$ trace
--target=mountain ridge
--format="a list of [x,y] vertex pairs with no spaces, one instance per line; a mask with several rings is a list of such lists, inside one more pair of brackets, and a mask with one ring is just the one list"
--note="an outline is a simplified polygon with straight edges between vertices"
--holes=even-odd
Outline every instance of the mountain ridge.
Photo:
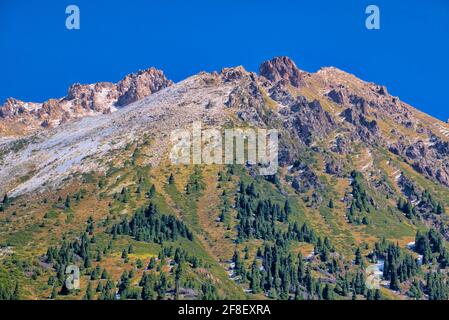
[[[42,128],[54,127],[73,119],[101,114],[107,114],[160,90],[174,83],[165,77],[162,71],[152,67],[145,70],[141,70],[136,73],[128,74],[116,84],[109,82],[100,82],[92,84],[84,84],[76,83],[71,85],[66,96],[58,99],[50,99],[42,103],[26,102],[12,98],[8,98],[3,106],[0,107],[0,134],[8,133],[8,129],[6,126],[15,124],[20,126],[25,134]],[[7,124],[2,126],[1,122],[7,122]]]
[[[347,138],[354,139],[354,134],[367,143],[380,142],[380,129],[377,122],[386,115],[391,115],[388,121],[427,136],[428,145],[432,144],[431,140],[436,138],[443,149],[446,127],[435,119],[436,125],[422,126],[414,115],[415,109],[388,94],[387,89],[383,86],[363,81],[350,74],[332,67],[323,68],[315,73],[308,73],[297,68],[294,62],[287,57],[278,57],[261,64],[261,75],[246,71],[243,67],[225,68],[219,73],[200,73],[180,82],[181,84],[190,79],[205,77],[205,86],[209,85],[206,81],[219,86],[220,82],[234,84],[235,88],[225,99],[229,100],[220,107],[225,108],[233,107],[238,110],[238,117],[253,124],[266,126],[270,123],[261,118],[258,111],[267,99],[281,107],[275,113],[286,118],[300,135],[299,141],[310,147],[311,143],[306,142],[307,135],[324,138],[341,124],[349,123],[358,129]],[[114,95],[115,103],[123,108],[148,96],[173,85],[173,83],[165,78],[162,71],[150,68],[144,71],[126,76],[117,86],[107,83],[88,85],[75,84],[70,87],[68,96],[59,101],[76,101],[86,109],[93,107],[98,90],[105,88],[125,92],[120,96]],[[419,170],[449,187],[449,168],[435,170],[421,161],[415,165]],[[398,140],[386,146],[398,154],[407,156],[407,148],[413,148],[412,143],[406,141],[407,137],[403,136]],[[94,116],[103,117],[118,110],[109,100]],[[238,104],[242,102],[242,95],[246,95],[247,103],[251,108],[242,109]],[[3,110],[0,125],[4,122],[9,126],[10,117]],[[305,113],[298,120],[294,120],[294,116],[297,111]],[[315,98],[320,97],[329,100],[322,103]],[[284,161],[281,154],[281,163],[288,164],[291,160]],[[423,154],[418,152],[412,159],[418,158]],[[337,144],[344,145],[344,140],[339,139]],[[299,92],[303,95],[298,98],[293,97]],[[247,85],[242,86],[238,84],[246,81]],[[233,96],[238,96],[237,101],[233,100]],[[385,135],[392,135],[387,130]],[[81,115],[75,118],[82,118],[85,114]],[[414,151],[408,151],[409,156]],[[433,158],[438,158],[438,153]],[[177,116],[178,120],[183,116]],[[422,128],[414,128],[421,125]]]

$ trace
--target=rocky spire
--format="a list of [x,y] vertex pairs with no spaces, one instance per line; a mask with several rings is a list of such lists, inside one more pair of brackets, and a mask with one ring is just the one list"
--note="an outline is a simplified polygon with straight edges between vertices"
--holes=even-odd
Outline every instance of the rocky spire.
[[268,61],[263,62],[260,66],[259,70],[259,74],[269,80],[273,82],[277,82],[281,80],[288,81],[292,86],[299,87],[304,84],[302,78],[304,72],[298,69],[295,63],[288,57],[282,56],[284,57],[276,57]]
[[162,71],[152,67],[148,69],[134,74],[128,75],[117,84],[117,89],[120,95],[117,102],[117,106],[124,106],[141,99],[151,94],[161,90],[173,84],[172,81],[167,79]]

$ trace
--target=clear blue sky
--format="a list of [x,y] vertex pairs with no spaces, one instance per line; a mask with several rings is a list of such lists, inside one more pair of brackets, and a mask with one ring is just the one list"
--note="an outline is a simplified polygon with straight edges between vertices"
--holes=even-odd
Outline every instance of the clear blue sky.
[[[391,93],[420,109],[444,120],[449,119],[449,0],[408,1],[394,0],[351,1],[223,0],[192,1],[184,0],[140,0],[116,1],[80,0],[63,1],[33,0],[0,0],[0,105],[9,96],[28,101],[43,101],[51,97],[64,97],[69,85],[75,82],[88,83],[103,81],[116,82],[128,73],[153,66],[163,69],[168,77],[177,81],[202,70],[211,71],[227,66],[242,65],[249,70],[257,72],[260,62],[278,55],[289,55],[301,69],[314,72],[322,66],[334,66],[354,74],[363,79],[386,85]],[[379,5],[381,12],[381,31],[367,30],[365,26],[365,7],[370,4]],[[81,30],[70,31],[65,28],[65,7],[70,4],[78,5],[81,12]]]

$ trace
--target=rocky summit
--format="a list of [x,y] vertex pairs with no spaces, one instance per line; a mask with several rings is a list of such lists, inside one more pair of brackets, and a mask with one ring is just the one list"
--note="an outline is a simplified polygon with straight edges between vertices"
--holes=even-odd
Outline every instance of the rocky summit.
[[[66,96],[41,103],[24,102],[10,97],[0,110],[0,296],[36,299],[218,299],[447,299],[449,292],[447,273],[449,269],[449,224],[447,212],[449,203],[449,125],[418,110],[390,94],[385,86],[364,81],[335,67],[325,67],[314,73],[303,71],[288,57],[276,57],[261,64],[257,74],[238,66],[211,73],[201,72],[177,83],[167,80],[162,71],[152,68],[128,75],[118,83],[73,84]],[[255,128],[276,129],[279,133],[278,172],[271,176],[257,176],[256,164],[175,165],[170,160],[171,134],[174,130],[190,128],[193,122],[200,122],[204,128]],[[67,288],[64,276],[68,265],[80,269],[80,288]]]
[[66,97],[55,99],[51,99],[42,103],[24,102],[10,97],[0,109],[0,134],[5,135],[14,135],[28,133],[36,131],[42,127],[44,128],[55,127],[74,119],[101,114],[107,114],[169,86],[174,84],[164,76],[163,72],[154,68],[150,68],[134,74],[128,75],[116,84],[107,82],[102,82],[93,84],[85,85],[77,83],[70,86]]

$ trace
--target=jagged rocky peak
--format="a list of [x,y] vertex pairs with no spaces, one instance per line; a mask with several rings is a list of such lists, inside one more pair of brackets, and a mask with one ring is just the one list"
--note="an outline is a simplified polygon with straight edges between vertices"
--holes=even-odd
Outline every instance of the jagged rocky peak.
[[117,89],[120,95],[117,102],[117,106],[123,106],[139,100],[151,94],[161,90],[173,84],[172,81],[167,79],[162,71],[152,67],[151,68],[137,72],[137,73],[128,75],[117,84]]
[[288,57],[282,56],[284,57],[276,57],[268,61],[263,62],[260,66],[259,70],[259,74],[269,80],[273,82],[277,82],[282,80],[286,81],[295,87],[299,87],[305,84],[302,79],[305,73],[297,68],[296,64]]
[[223,68],[220,73],[221,78],[224,82],[228,82],[242,79],[246,78],[250,78],[252,80],[256,80],[256,77],[254,73],[248,71],[242,66],[236,66],[238,67]]
[[101,82],[99,83],[86,85],[77,83],[70,86],[67,95],[64,99],[64,101],[69,102],[73,108],[81,108],[86,110],[90,110],[101,113],[108,113],[112,111],[114,103],[117,100],[118,94],[116,87],[113,83],[107,82]]
[[[167,79],[162,71],[152,67],[133,74],[129,74],[116,84],[109,82],[101,82],[93,84],[84,84],[76,83],[70,86],[65,97],[58,99],[50,99],[43,103],[39,103],[25,102],[12,98],[7,99],[4,105],[0,107],[0,118],[10,120],[14,122],[25,124],[24,131],[29,132],[37,129],[41,127],[54,127],[70,120],[90,115],[101,114],[107,114],[116,110],[116,107],[123,107],[127,105],[172,85],[172,81]],[[2,123],[0,123],[0,132],[5,131],[1,129]]]
[[116,84],[108,82],[101,82],[93,84],[84,85],[77,83],[70,86],[66,100],[75,100],[75,102],[85,108],[89,108],[93,110],[102,112],[101,108],[107,104],[108,107],[112,105],[122,107],[139,100],[149,95],[172,85],[172,81],[167,79],[162,71],[152,67],[151,68],[127,75],[121,81]]
[[81,99],[92,96],[93,95],[98,94],[106,90],[110,91],[114,90],[115,85],[110,82],[101,82],[93,84],[85,84],[75,83],[69,87],[67,97],[66,95],[66,100]]
[[18,115],[25,112],[26,110],[27,104],[24,102],[20,100],[11,97],[7,99],[2,107],[0,107],[0,118],[10,118]]

